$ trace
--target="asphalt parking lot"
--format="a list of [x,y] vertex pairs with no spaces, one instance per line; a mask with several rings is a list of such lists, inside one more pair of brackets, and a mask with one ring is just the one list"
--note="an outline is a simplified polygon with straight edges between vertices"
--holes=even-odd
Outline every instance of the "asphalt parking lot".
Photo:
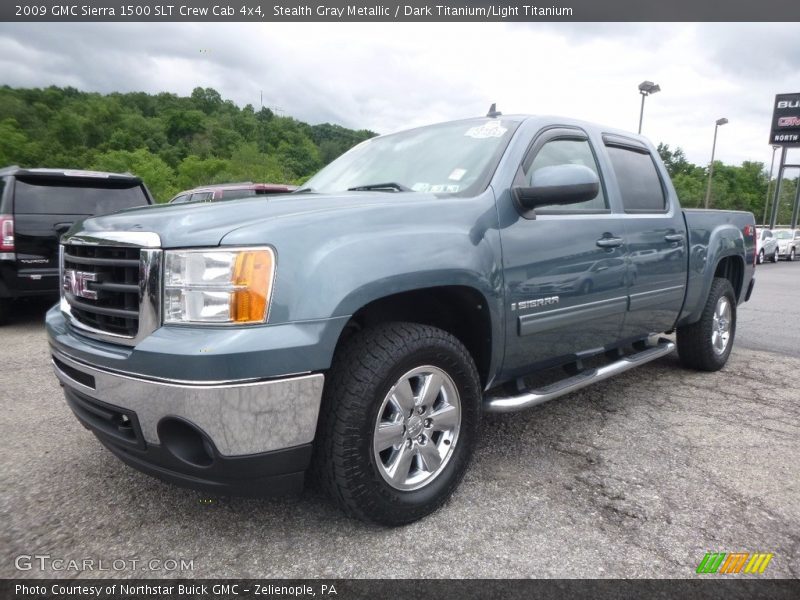
[[183,577],[691,577],[706,552],[774,552],[767,576],[800,578],[800,264],[759,265],[754,300],[741,308],[735,349],[727,368],[715,375],[685,371],[672,356],[565,398],[519,414],[486,417],[480,448],[461,488],[441,511],[411,526],[392,530],[372,527],[347,519],[312,490],[293,498],[274,500],[213,498],[165,484],[123,466],[76,422],[66,405],[50,368],[40,305],[27,306],[0,335],[0,577],[78,576],[74,571],[16,570],[14,559],[20,555],[48,555],[52,558],[122,560],[193,560],[192,571],[145,570],[141,567],[84,572],[82,576]]

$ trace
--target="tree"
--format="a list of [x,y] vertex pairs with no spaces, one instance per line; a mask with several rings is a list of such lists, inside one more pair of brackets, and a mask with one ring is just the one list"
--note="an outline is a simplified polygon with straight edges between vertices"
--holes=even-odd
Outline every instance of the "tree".
[[157,156],[142,148],[134,151],[115,150],[99,155],[91,168],[98,170],[116,172],[130,172],[144,180],[150,191],[157,200],[162,202],[167,200],[177,192],[175,184],[175,174],[172,168]]

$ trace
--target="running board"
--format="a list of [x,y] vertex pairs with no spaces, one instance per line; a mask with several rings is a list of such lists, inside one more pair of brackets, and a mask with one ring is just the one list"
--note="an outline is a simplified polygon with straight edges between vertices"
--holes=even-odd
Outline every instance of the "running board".
[[604,366],[587,370],[547,386],[526,391],[518,395],[512,396],[491,395],[484,398],[484,411],[495,413],[514,412],[534,406],[576,391],[595,383],[604,380],[661,357],[674,352],[675,344],[669,340],[661,339],[657,345],[623,358]]

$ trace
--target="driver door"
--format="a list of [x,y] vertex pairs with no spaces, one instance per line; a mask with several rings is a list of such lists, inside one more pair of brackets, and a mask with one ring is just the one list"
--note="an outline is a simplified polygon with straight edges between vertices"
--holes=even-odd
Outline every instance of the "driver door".
[[563,164],[579,164],[592,169],[601,181],[600,191],[593,200],[577,204],[537,207],[534,214],[522,214],[510,225],[501,229],[507,302],[507,349],[504,371],[513,376],[519,376],[544,363],[566,362],[583,353],[600,349],[618,340],[627,308],[628,266],[623,214],[610,204],[593,145],[588,135],[578,128],[559,128],[545,131],[536,138],[518,170],[514,185],[526,186],[538,168]]

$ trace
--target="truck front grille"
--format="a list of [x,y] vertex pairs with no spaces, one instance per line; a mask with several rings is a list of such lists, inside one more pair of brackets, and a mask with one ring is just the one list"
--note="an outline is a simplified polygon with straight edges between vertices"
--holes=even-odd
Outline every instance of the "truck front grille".
[[140,248],[107,246],[65,245],[63,257],[64,279],[62,283],[65,298],[69,304],[74,318],[85,325],[104,332],[131,337],[137,335],[139,322],[140,286]]

